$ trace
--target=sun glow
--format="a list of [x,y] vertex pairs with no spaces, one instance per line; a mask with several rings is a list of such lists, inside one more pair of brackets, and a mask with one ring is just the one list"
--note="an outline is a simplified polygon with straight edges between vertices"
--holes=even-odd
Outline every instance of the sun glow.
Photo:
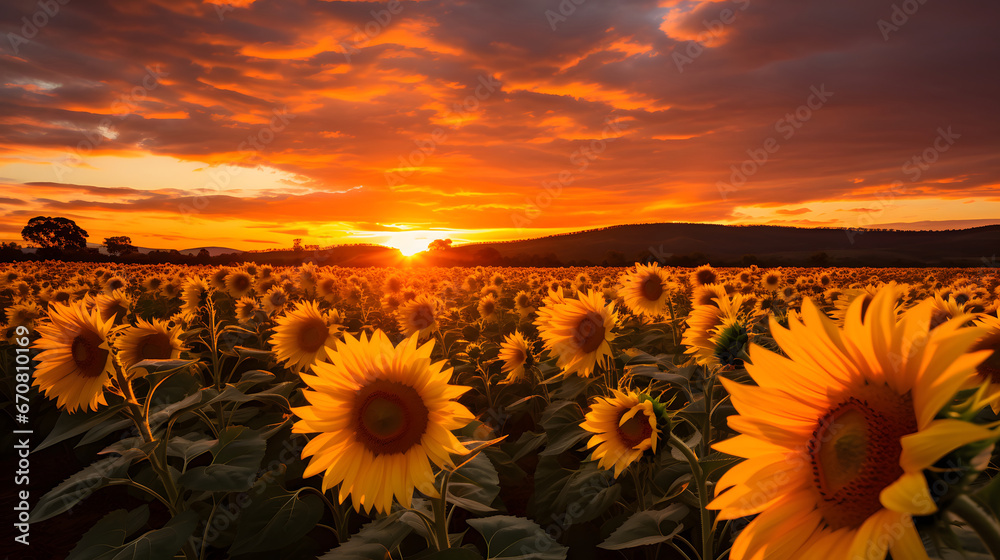
[[408,257],[427,250],[429,245],[433,238],[427,236],[426,232],[415,232],[408,232],[394,233],[389,235],[389,239],[386,244],[399,250],[403,255]]

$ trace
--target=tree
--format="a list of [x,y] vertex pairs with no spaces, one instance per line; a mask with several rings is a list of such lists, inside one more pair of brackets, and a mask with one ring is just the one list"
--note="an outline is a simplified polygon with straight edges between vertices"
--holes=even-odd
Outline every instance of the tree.
[[302,239],[300,238],[296,238],[294,239],[293,240],[293,251],[298,252],[299,252],[303,250],[302,243]]
[[453,241],[450,239],[437,239],[429,243],[428,250],[432,251],[450,249],[452,246]]
[[71,219],[60,217],[49,217],[37,216],[30,220],[21,232],[22,238],[37,245],[42,248],[54,248],[76,250],[83,250],[86,246],[86,239],[90,235]]
[[132,244],[130,237],[126,236],[117,236],[113,237],[105,238],[103,243],[109,254],[116,255],[121,255],[136,252],[139,250]]

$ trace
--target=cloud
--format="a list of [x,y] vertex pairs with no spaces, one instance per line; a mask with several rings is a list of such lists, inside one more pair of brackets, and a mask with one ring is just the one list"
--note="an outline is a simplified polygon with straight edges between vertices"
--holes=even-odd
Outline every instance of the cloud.
[[[130,215],[158,225],[157,234],[215,235],[217,224],[274,230],[276,237],[321,233],[324,223],[357,224],[364,231],[403,231],[412,226],[496,230],[518,237],[536,230],[594,227],[634,221],[725,221],[740,207],[776,208],[776,216],[797,216],[822,201],[847,200],[867,209],[897,180],[907,187],[896,199],[996,199],[1000,162],[995,154],[1000,74],[981,71],[1000,54],[991,26],[1000,15],[1000,4],[984,0],[926,3],[886,40],[877,21],[891,17],[892,1],[791,4],[775,0],[586,2],[579,4],[551,0],[430,0],[401,3],[402,10],[388,18],[381,3],[258,0],[231,6],[189,0],[98,0],[69,4],[15,54],[0,57],[0,103],[2,156],[0,172],[15,189],[4,204],[82,216]],[[272,169],[284,174],[265,190],[237,189],[235,179],[208,182],[178,175],[176,188],[145,190],[121,176],[102,184],[53,183],[51,163],[78,157],[81,167],[102,165],[97,155],[139,158],[154,155],[194,163],[217,175],[222,164]],[[0,8],[3,37],[38,8],[32,3],[4,3]],[[961,136],[922,169],[940,129],[949,127]],[[740,166],[754,169],[721,198],[718,185],[730,183]],[[833,93],[817,110],[807,108],[816,86]],[[769,138],[779,147],[758,163]],[[725,9],[733,12],[731,23],[721,24]]]

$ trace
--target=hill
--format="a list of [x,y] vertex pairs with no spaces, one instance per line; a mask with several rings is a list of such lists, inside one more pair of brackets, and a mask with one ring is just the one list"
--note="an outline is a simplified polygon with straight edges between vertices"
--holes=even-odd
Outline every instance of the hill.
[[753,263],[770,266],[788,265],[895,266],[981,266],[995,262],[994,255],[1000,252],[1000,225],[941,231],[914,231],[878,229],[805,228],[758,225],[746,226],[682,223],[656,223],[618,226],[516,241],[469,244],[421,255],[427,264],[465,264],[488,260],[477,264],[543,265],[590,264],[626,265],[638,261],[656,260],[668,264],[687,266],[707,262],[717,265],[737,265]]

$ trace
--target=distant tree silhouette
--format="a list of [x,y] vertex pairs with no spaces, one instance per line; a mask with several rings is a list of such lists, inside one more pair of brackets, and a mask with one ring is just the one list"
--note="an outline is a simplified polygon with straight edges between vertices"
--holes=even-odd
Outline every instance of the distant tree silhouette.
[[302,241],[304,241],[300,238],[296,238],[294,239],[293,240],[293,251],[298,252],[302,251],[303,250]]
[[53,248],[69,250],[83,250],[86,246],[86,238],[90,236],[86,231],[79,227],[73,220],[62,217],[49,217],[37,216],[30,220],[21,232],[22,238],[37,245],[42,248]]
[[429,243],[428,250],[432,251],[439,250],[443,250],[451,248],[453,241],[450,239],[437,239]]
[[116,255],[121,255],[136,252],[139,250],[132,244],[130,237],[126,236],[115,236],[113,237],[105,238],[103,244],[109,254]]

